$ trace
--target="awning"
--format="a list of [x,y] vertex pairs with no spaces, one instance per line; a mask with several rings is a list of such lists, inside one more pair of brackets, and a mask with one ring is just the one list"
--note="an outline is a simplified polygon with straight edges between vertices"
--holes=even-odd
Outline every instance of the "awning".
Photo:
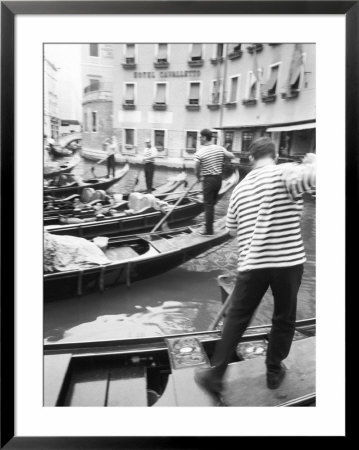
[[283,126],[275,127],[271,127],[266,129],[267,132],[273,132],[292,131],[308,129],[311,129],[316,128],[316,123],[314,122],[309,123],[302,124]]

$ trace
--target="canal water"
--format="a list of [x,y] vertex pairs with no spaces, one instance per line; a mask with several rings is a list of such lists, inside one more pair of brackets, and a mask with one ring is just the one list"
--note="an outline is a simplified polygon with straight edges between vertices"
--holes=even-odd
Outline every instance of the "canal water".
[[[222,304],[217,278],[220,274],[229,275],[233,281],[236,273],[236,240],[232,239],[224,244],[214,248],[177,268],[161,275],[135,283],[131,287],[121,286],[107,289],[104,293],[97,293],[50,302],[44,304],[44,342],[70,342],[96,340],[131,338],[207,330],[220,309]],[[307,257],[303,278],[298,297],[298,319],[315,317],[315,201],[307,199],[304,205],[302,228]],[[136,165],[124,178],[109,190],[110,192],[125,193],[132,191],[138,178],[135,190],[145,189],[145,183],[143,169]],[[272,312],[273,299],[269,289],[262,301],[251,324],[257,325],[270,323]],[[95,167],[96,176],[106,175],[105,165],[99,165],[83,159],[74,171],[83,176],[91,176],[91,167]],[[160,185],[179,171],[162,168],[156,168],[154,179],[154,186]],[[230,191],[216,204],[216,218],[225,216],[230,196]],[[195,179],[193,171],[189,171],[188,176],[189,184]],[[198,223],[203,221],[202,214],[194,220]]]

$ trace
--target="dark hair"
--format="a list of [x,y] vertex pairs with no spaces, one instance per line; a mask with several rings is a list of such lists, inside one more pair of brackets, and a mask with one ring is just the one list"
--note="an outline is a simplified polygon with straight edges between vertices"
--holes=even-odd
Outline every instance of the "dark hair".
[[203,129],[200,131],[200,135],[206,138],[207,141],[210,141],[212,138],[212,131],[208,129]]
[[253,158],[255,160],[257,160],[261,158],[269,156],[274,159],[275,159],[276,155],[275,146],[274,142],[269,138],[267,137],[262,137],[257,139],[252,142],[248,149],[250,154]]

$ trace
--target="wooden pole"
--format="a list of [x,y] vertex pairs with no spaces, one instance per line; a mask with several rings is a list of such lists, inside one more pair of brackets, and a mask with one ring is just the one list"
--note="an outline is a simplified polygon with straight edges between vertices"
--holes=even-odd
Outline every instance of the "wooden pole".
[[189,192],[193,187],[194,185],[198,183],[198,180],[195,180],[190,186],[176,202],[173,206],[165,215],[157,224],[151,231],[152,232],[156,231],[165,221],[168,217],[173,211],[176,207]]

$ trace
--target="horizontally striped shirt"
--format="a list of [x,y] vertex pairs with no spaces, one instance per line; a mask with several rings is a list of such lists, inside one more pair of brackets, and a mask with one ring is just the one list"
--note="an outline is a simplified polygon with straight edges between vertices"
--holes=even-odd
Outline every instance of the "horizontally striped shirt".
[[301,214],[303,206],[302,193],[309,191],[315,187],[315,165],[305,165],[287,164],[277,165],[271,164],[252,170],[235,188],[232,193],[227,214],[227,230],[236,231],[239,251],[238,266],[239,271],[277,267],[288,267],[304,263],[306,259],[301,233]]
[[201,165],[201,175],[218,175],[222,173],[222,169],[224,157],[224,153],[225,149],[223,147],[213,144],[211,144],[206,146],[202,146],[199,151],[195,154],[195,158]]
[[151,162],[153,163],[157,155],[157,151],[156,147],[152,147],[148,148],[146,147],[144,151],[144,162],[146,163]]

